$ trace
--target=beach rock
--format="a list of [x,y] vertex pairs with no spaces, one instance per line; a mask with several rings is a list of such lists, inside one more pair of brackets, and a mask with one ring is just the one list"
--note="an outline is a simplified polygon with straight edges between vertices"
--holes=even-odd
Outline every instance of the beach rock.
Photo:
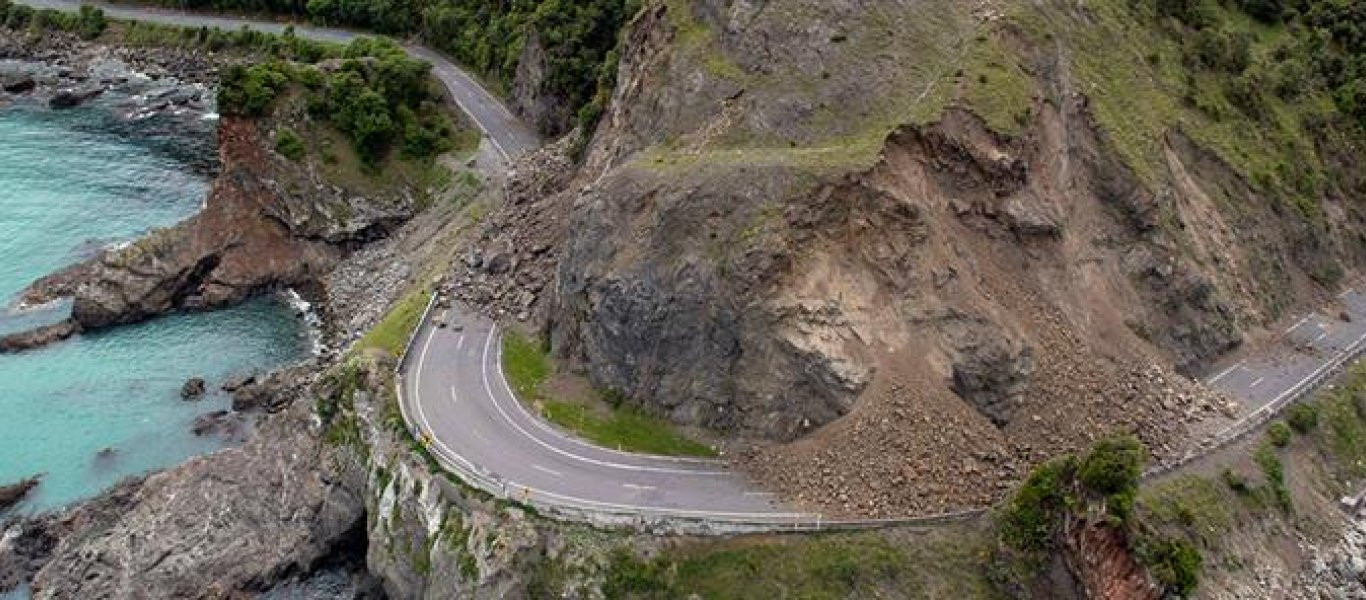
[[193,422],[191,430],[196,436],[219,435],[229,438],[236,438],[241,431],[243,423],[240,413],[233,413],[226,410],[218,410],[197,417]]
[[56,110],[75,108],[100,95],[105,90],[101,87],[84,87],[82,88],[72,88],[60,90],[49,100],[49,107]]
[[10,485],[0,486],[0,511],[6,510],[13,506],[23,499],[28,493],[40,483],[41,475],[31,477]]
[[30,92],[36,87],[36,82],[32,76],[24,73],[18,73],[16,74],[6,74],[0,75],[0,88],[8,93],[19,94]]
[[30,330],[0,337],[0,354],[18,352],[39,347],[68,338],[81,330],[80,325],[73,320],[69,319],[57,323]]
[[220,389],[225,392],[232,393],[237,391],[242,388],[255,383],[256,379],[255,374],[230,378],[226,380],[221,384]]
[[186,381],[181,390],[181,398],[187,400],[200,398],[205,393],[206,383],[204,379],[197,377],[193,377]]

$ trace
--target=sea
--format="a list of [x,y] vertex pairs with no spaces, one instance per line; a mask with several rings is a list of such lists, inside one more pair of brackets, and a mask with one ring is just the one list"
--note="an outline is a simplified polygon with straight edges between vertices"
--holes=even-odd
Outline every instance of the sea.
[[[84,335],[37,350],[0,356],[0,485],[42,474],[41,484],[12,512],[27,513],[56,509],[93,496],[125,478],[176,464],[195,455],[216,451],[234,442],[213,436],[197,437],[190,430],[195,417],[230,406],[230,398],[218,388],[228,378],[267,371],[307,356],[312,346],[310,329],[283,297],[264,296],[232,309],[170,316]],[[36,278],[189,217],[202,207],[215,167],[215,116],[210,112],[141,112],[130,108],[147,99],[108,93],[89,104],[72,110],[52,110],[40,101],[15,100],[0,106],[0,335],[59,320],[70,314],[69,302],[36,308],[19,308],[16,295]],[[181,400],[180,388],[191,376],[207,379],[209,394],[197,401]]]

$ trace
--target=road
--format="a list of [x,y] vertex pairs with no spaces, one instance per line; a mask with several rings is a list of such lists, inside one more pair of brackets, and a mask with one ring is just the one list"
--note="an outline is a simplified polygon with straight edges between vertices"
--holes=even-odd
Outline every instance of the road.
[[[537,135],[473,77],[435,51],[413,44],[405,44],[404,48],[410,55],[431,62],[433,75],[441,81],[457,104],[479,128],[504,160],[514,158],[540,146],[540,141]],[[244,26],[267,33],[282,33],[289,24],[229,16],[209,15],[146,7],[107,4],[100,2],[80,2],[73,0],[15,0],[19,4],[74,12],[83,4],[100,7],[110,18],[141,21],[186,27],[215,27],[225,30],[237,30]],[[326,42],[345,43],[368,34],[341,29],[294,25],[296,35],[302,38]]]
[[[1366,292],[1356,288],[1349,288],[1338,296],[1341,305],[1330,312],[1318,312],[1296,319],[1281,331],[1273,343],[1257,349],[1249,355],[1231,357],[1204,382],[1211,387],[1226,392],[1240,402],[1239,419],[1247,418],[1266,407],[1292,401],[1304,393],[1306,383],[1314,380],[1343,358],[1356,355],[1366,343]],[[1214,436],[1219,434],[1214,431],[1206,431]]]
[[784,519],[798,516],[776,504],[772,496],[752,487],[745,479],[718,460],[644,456],[597,447],[571,437],[531,415],[508,386],[501,369],[501,337],[495,323],[470,313],[436,310],[437,316],[454,324],[448,328],[435,327],[428,319],[419,330],[406,360],[402,399],[406,417],[422,432],[430,435],[429,447],[448,463],[498,485],[502,495],[519,500],[536,500],[588,509],[733,519]]

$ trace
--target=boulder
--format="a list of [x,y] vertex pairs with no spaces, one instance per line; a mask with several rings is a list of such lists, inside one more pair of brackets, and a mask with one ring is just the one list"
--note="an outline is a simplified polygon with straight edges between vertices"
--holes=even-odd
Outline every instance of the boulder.
[[21,74],[12,74],[0,75],[0,89],[12,94],[22,94],[32,91],[36,86],[36,82],[31,75],[19,73]]
[[190,400],[199,398],[205,393],[206,387],[206,383],[204,379],[197,377],[192,377],[182,386],[181,395],[182,399]]
[[242,420],[240,414],[230,412],[226,410],[218,410],[198,416],[193,423],[191,429],[195,436],[218,435],[225,437],[236,437],[242,428]]
[[0,486],[0,511],[3,511],[13,506],[23,499],[28,493],[40,483],[41,476],[34,476],[9,485]]
[[75,108],[100,95],[104,90],[100,87],[86,87],[84,88],[71,88],[58,91],[49,101],[49,107],[53,109],[64,109]]

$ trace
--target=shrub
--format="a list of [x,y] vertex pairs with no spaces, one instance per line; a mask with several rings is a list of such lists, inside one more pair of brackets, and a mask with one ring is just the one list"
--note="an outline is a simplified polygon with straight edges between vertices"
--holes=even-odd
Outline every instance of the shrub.
[[1292,433],[1289,426],[1283,421],[1276,421],[1269,426],[1268,431],[1268,439],[1275,447],[1286,447],[1290,441]]
[[1076,467],[1073,460],[1055,460],[1036,467],[1007,505],[1002,518],[1002,539],[1010,546],[1018,550],[1029,552],[1045,551],[1052,548],[1054,533],[1060,522],[1067,505],[1067,483]]
[[1146,457],[1146,451],[1140,441],[1131,435],[1103,440],[1098,443],[1082,461],[1078,473],[1079,482],[1088,490],[1105,497],[1108,511],[1122,521],[1127,519],[1131,513],[1138,484]]
[[281,128],[276,137],[275,148],[276,152],[290,160],[297,161],[303,158],[306,153],[306,147],[301,137],[291,129],[285,128]]
[[1140,557],[1147,566],[1152,576],[1165,586],[1167,591],[1181,597],[1187,597],[1197,587],[1199,574],[1203,566],[1203,558],[1197,548],[1186,540],[1177,538],[1165,538],[1152,543],[1140,551]]
[[287,66],[277,61],[272,61],[249,66],[238,64],[230,66],[223,71],[218,94],[218,108],[221,113],[231,115],[258,116],[264,115],[277,96],[288,86],[290,77]]
[[1229,468],[1225,468],[1221,473],[1221,480],[1232,490],[1241,495],[1245,495],[1251,492],[1251,487],[1245,477]]
[[1317,427],[1318,421],[1318,409],[1313,403],[1302,403],[1294,405],[1289,409],[1287,419],[1289,426],[1302,435],[1311,432]]

